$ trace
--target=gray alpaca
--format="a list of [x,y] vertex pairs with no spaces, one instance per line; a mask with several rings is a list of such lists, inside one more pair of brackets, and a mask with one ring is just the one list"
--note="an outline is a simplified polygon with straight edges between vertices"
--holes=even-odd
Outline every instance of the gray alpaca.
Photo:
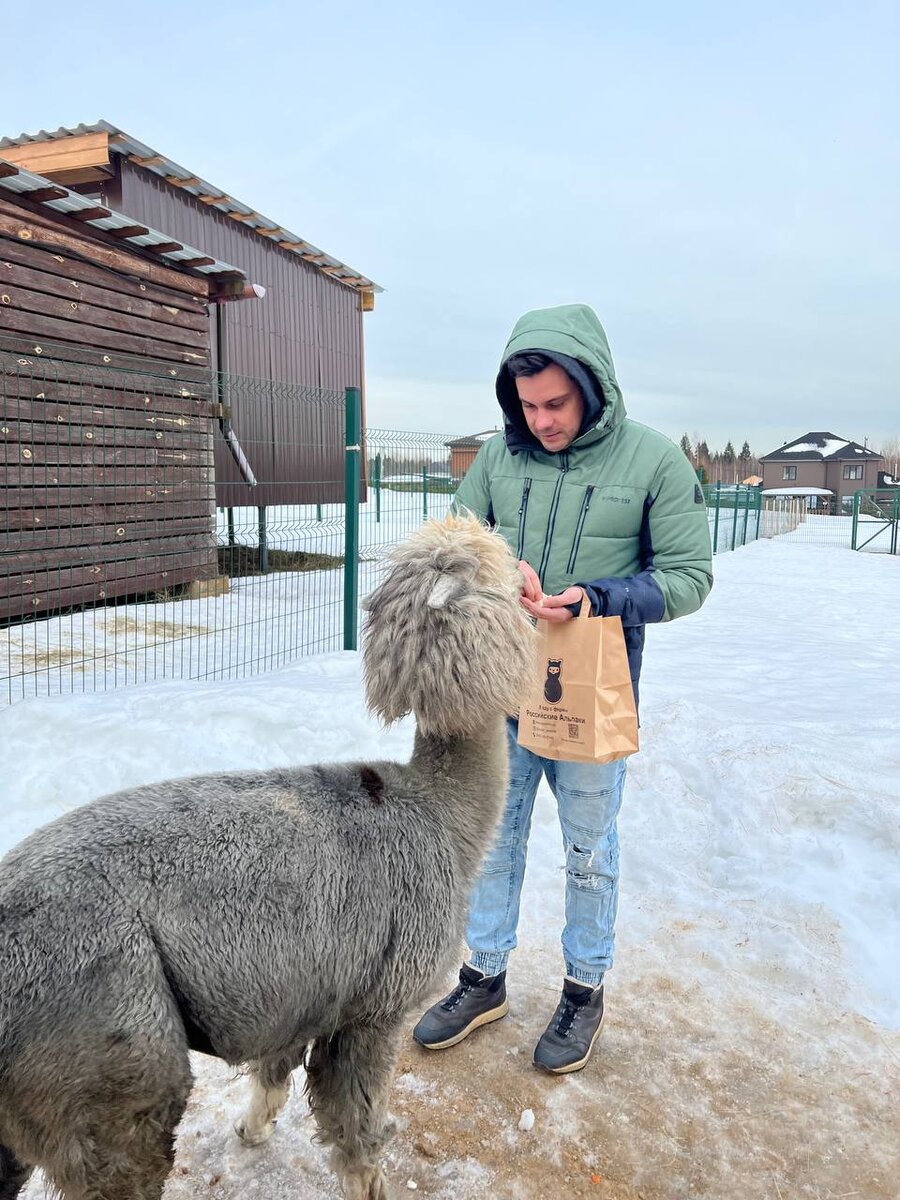
[[326,765],[185,779],[123,792],[74,811],[31,835],[0,863],[0,1200],[13,1200],[37,1165],[66,1200],[159,1200],[174,1158],[174,1134],[191,1090],[190,1047],[249,1067],[253,1094],[236,1132],[250,1145],[267,1140],[288,1094],[292,1070],[303,1062],[310,1106],[348,1198],[382,1200],[388,1193],[378,1158],[392,1131],[386,1106],[403,1018],[429,994],[459,952],[469,891],[502,807],[508,775],[502,723],[532,672],[532,629],[518,602],[520,576],[504,541],[469,517],[451,517],[424,525],[394,553],[389,576],[370,597],[364,656],[368,706],[386,723],[413,712],[418,723],[411,762]]

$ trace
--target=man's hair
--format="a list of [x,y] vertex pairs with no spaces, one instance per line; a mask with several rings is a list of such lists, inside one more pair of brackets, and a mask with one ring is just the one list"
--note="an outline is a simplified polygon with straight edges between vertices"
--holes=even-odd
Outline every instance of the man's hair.
[[525,352],[513,355],[506,361],[506,367],[511,377],[516,378],[536,375],[552,364],[552,358],[540,352]]

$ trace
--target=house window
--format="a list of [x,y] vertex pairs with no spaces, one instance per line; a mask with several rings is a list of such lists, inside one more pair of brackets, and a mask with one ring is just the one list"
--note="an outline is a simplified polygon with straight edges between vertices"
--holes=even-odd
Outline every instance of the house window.
[[848,480],[862,480],[864,476],[864,468],[863,464],[852,464],[843,466],[843,479]]
[[797,466],[783,466],[783,481],[792,480],[796,480],[797,476]]

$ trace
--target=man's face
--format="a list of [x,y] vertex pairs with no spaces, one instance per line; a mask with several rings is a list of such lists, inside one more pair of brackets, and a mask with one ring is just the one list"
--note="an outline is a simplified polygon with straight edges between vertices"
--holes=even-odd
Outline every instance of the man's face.
[[551,364],[535,375],[518,377],[515,381],[527,427],[547,451],[556,452],[566,449],[579,433],[584,415],[584,404],[579,387],[559,365]]

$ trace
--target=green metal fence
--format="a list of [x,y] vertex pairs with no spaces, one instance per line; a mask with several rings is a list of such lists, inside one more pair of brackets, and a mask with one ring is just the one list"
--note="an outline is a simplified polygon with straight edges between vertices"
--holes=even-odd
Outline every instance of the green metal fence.
[[879,489],[861,489],[854,494],[852,511],[851,544],[853,550],[868,550],[896,555],[900,552],[900,487],[887,487]]
[[[273,668],[298,657],[356,646],[358,596],[377,583],[385,549],[450,501],[444,475],[450,454],[441,436],[361,429],[358,389],[335,392],[189,370],[178,373],[146,361],[113,370],[64,350],[19,353],[0,346],[0,703],[60,692],[104,690],[162,678],[232,678]],[[382,476],[373,487],[375,459]]]
[[742,485],[725,485],[718,483],[703,488],[707,509],[712,546],[715,553],[733,550],[757,539],[760,535],[762,512],[762,502],[759,489]]
[[[358,598],[376,586],[383,572],[386,551],[425,519],[446,513],[458,482],[450,473],[453,436],[362,427],[358,389],[332,392],[194,371],[176,378],[147,364],[112,370],[61,356],[12,354],[0,347],[0,703],[60,692],[103,690],[164,678],[228,679],[277,667],[301,656],[357,647]],[[807,538],[817,521],[844,520],[843,545],[870,546],[870,521],[890,525],[872,498],[861,499],[853,519],[816,517],[797,499],[762,497],[756,488],[720,485],[704,488],[714,552],[733,551],[760,537]]]

